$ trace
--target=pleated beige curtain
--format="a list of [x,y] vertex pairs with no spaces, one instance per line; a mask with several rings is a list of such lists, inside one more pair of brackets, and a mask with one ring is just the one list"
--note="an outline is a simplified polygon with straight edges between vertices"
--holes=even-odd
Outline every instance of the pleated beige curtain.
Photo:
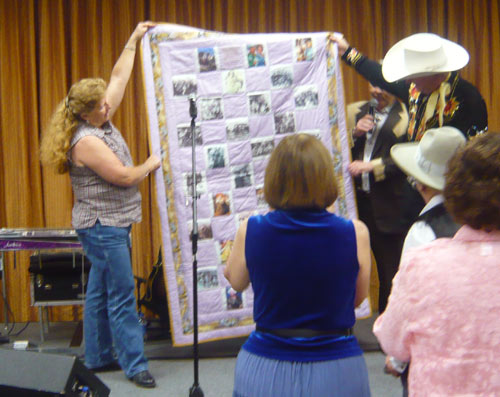
[[[98,76],[108,79],[113,65],[136,24],[142,20],[175,23],[207,29],[236,33],[330,31],[341,31],[351,44],[372,58],[381,58],[393,43],[410,34],[427,31],[437,33],[461,44],[469,51],[472,59],[461,75],[479,88],[488,104],[490,130],[500,130],[499,107],[500,78],[496,66],[500,60],[500,21],[498,0],[291,0],[6,0],[0,1],[0,227],[69,227],[71,223],[72,194],[68,176],[40,167],[38,150],[41,134],[57,104],[64,98],[71,84],[81,78]],[[139,60],[137,56],[135,68],[122,104],[113,120],[129,144],[135,163],[144,161],[149,153],[143,83]],[[147,180],[140,185],[143,201],[143,222],[133,227],[133,266],[135,274],[147,277],[161,244],[153,180]],[[16,321],[37,320],[37,313],[30,305],[28,265],[28,253],[18,253],[15,267],[12,253],[6,255],[6,277],[9,302]],[[350,69],[343,67],[346,102],[367,98],[367,83]],[[70,320],[82,314],[71,308],[51,308],[51,321]],[[4,318],[3,304],[0,304],[0,319]]]

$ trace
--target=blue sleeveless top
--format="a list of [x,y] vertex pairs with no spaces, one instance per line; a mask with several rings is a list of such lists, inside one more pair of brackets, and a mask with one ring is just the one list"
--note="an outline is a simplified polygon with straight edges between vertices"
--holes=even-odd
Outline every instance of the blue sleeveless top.
[[[254,319],[258,326],[267,329],[284,329],[304,328],[327,331],[327,330],[352,327],[355,322],[354,308],[355,288],[359,268],[355,233],[353,223],[326,211],[293,211],[275,210],[267,214],[249,218],[246,237],[245,256],[254,294]],[[255,354],[271,358],[293,361],[311,361],[328,360],[363,354],[354,336],[320,336],[312,338],[285,338],[257,331],[252,333],[243,348]]]

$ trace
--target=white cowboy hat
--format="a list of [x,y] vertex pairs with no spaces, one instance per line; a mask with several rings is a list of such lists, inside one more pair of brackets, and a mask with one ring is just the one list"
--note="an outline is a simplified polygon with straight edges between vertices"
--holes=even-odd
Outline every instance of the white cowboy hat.
[[418,182],[435,189],[442,191],[445,185],[445,174],[447,163],[458,148],[464,146],[466,142],[466,138],[458,129],[448,126],[427,130],[419,142],[414,142],[397,144],[392,147],[390,153],[393,160],[406,174],[415,178]]
[[458,70],[464,67],[469,62],[469,54],[463,47],[451,41],[431,33],[419,33],[410,36],[398,42],[393,46],[389,50],[384,58],[382,65],[382,73],[386,81],[392,82],[410,77],[419,77],[433,74]]

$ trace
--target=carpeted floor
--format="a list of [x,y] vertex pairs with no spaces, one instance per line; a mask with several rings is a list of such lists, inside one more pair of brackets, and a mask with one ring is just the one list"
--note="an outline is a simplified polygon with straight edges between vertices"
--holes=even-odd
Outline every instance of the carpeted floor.
[[[110,397],[139,396],[167,396],[172,397],[189,396],[189,392],[194,380],[194,363],[192,359],[192,347],[173,347],[169,340],[147,340],[145,346],[146,354],[149,360],[150,372],[155,376],[158,386],[150,390],[138,388],[126,378],[122,371],[97,374],[98,378],[111,389]],[[236,354],[245,339],[241,338],[200,344],[199,349],[200,354],[199,367],[199,383],[205,397],[228,397],[232,396],[233,374]],[[40,332],[38,323],[29,324],[19,336],[12,336],[22,328],[23,324],[18,324],[10,335],[10,343],[0,345],[1,349],[13,349],[13,341],[20,340],[30,341],[29,350],[65,356],[82,356],[84,350],[80,347],[71,347],[70,343],[75,340],[76,323],[52,323],[43,343],[40,340]],[[373,318],[359,322],[356,326],[355,333],[365,351],[365,358],[369,372],[372,397],[398,397],[402,395],[399,380],[383,373],[384,357],[370,331]],[[51,368],[31,368],[31,372],[36,371],[51,377]],[[2,367],[10,364],[0,359],[0,383],[2,383]],[[20,383],[23,376],[30,376],[30,367],[19,374]],[[5,335],[4,327],[0,327],[1,333]]]

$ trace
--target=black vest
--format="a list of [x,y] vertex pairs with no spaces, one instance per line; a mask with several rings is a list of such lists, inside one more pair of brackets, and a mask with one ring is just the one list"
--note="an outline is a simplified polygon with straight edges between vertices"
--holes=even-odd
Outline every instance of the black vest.
[[449,214],[446,210],[442,202],[423,214],[418,217],[417,221],[422,220],[431,227],[435,234],[436,238],[447,237],[453,237],[460,227],[457,223],[455,223]]

